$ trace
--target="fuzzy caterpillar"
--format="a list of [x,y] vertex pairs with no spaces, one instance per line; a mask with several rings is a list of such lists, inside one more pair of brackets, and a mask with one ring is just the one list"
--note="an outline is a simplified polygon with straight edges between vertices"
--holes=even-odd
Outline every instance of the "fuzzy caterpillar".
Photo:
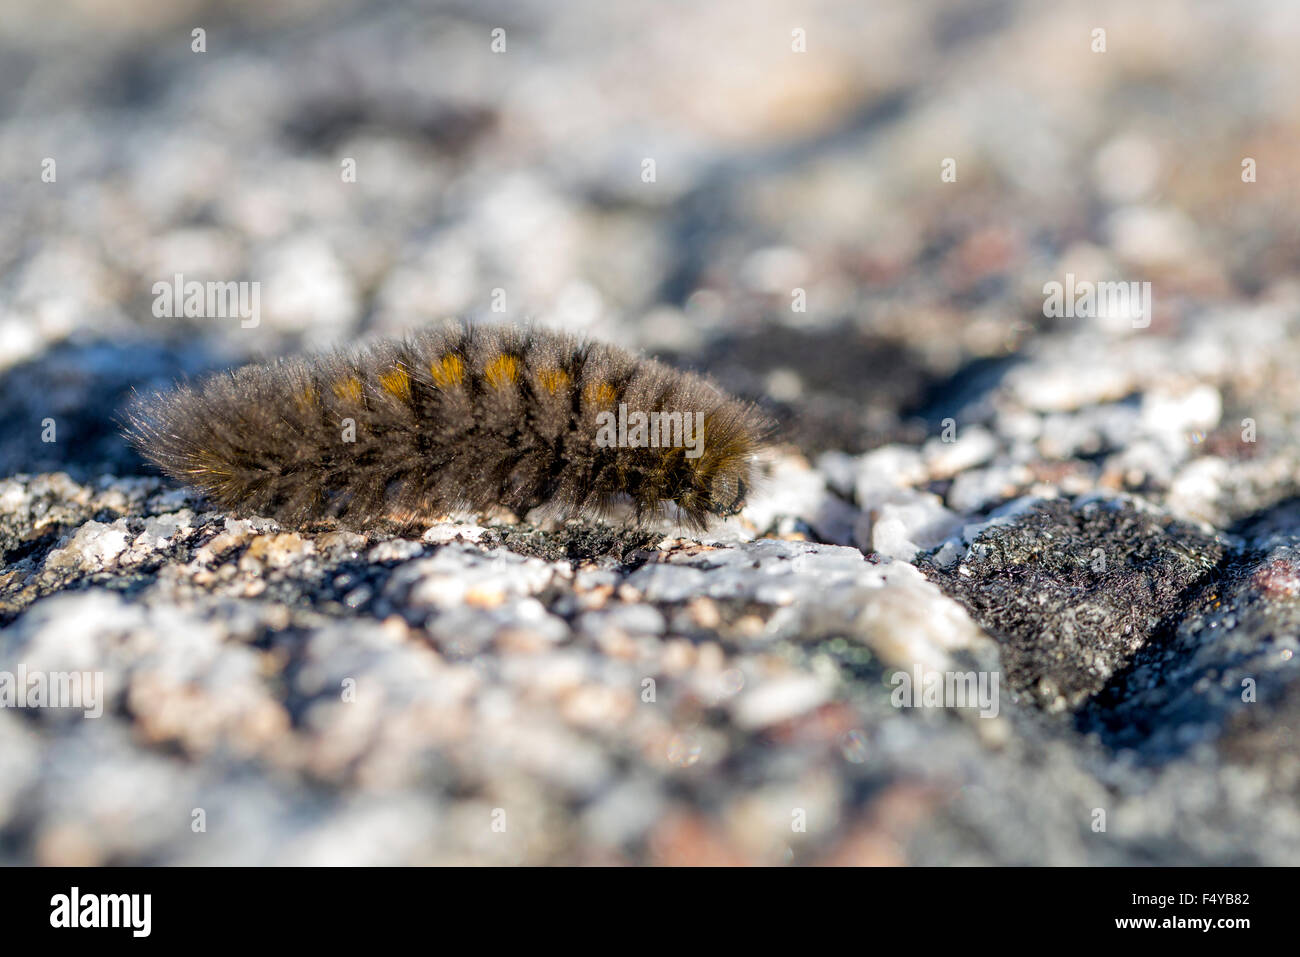
[[[755,479],[755,456],[772,427],[754,406],[724,395],[705,380],[621,349],[542,329],[460,324],[370,346],[245,366],[137,400],[127,414],[125,435],[136,449],[169,476],[202,490],[215,504],[240,514],[265,514],[292,526],[330,518],[358,528],[392,516],[429,516],[503,506],[521,515],[534,508],[558,517],[607,515],[619,501],[630,500],[639,523],[665,503],[675,503],[685,524],[702,529],[710,516],[738,513]],[[625,410],[657,414],[663,438],[675,439],[676,412],[700,426],[695,449],[681,444],[634,447],[597,442],[601,426]]]

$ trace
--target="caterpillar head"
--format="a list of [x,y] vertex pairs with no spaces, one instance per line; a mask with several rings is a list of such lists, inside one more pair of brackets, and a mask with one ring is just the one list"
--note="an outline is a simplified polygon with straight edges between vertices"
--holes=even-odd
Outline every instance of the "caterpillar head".
[[742,511],[753,486],[752,464],[747,458],[743,461],[727,461],[712,469],[691,472],[682,486],[666,497],[680,509],[684,520],[689,526],[700,529],[706,528],[710,517],[731,517]]
[[703,527],[709,516],[731,517],[742,511],[754,487],[757,476],[757,452],[767,425],[754,410],[730,403],[724,414],[706,417],[698,458],[685,460],[684,480],[671,497],[692,524]]

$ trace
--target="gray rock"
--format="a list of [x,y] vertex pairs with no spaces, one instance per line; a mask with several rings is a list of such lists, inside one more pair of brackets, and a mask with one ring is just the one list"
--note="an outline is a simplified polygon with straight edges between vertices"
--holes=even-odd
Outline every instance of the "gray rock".
[[[810,55],[787,54],[768,5],[686,5],[664,18],[642,6],[573,0],[533,17],[500,0],[444,6],[434,30],[420,4],[233,5],[198,70],[185,6],[123,0],[56,21],[37,3],[7,9],[0,47],[0,169],[6,174],[0,256],[0,697],[21,668],[103,675],[104,712],[0,706],[0,864],[1281,864],[1300,860],[1296,567],[1300,557],[1300,299],[1285,177],[1272,167],[1298,135],[1286,97],[1300,77],[1273,3],[1244,0],[1225,47],[1222,15],[1206,0],[1185,5],[1173,42],[1166,20],[1134,10],[1121,25],[1132,58],[1058,55],[1077,22],[1056,6],[903,2],[821,4],[800,13]],[[262,356],[416,330],[447,317],[546,324],[656,353],[764,406],[779,428],[747,510],[706,530],[460,514],[387,529],[293,528],[224,510],[157,477],[123,441],[116,422],[131,394]],[[261,282],[260,320],[155,314],[153,284],[188,279]],[[898,707],[894,679],[917,669],[1001,679],[996,718],[952,701]],[[1048,316],[1044,283],[1150,280],[1154,310]],[[1241,181],[1241,104],[1248,103],[1258,182]],[[508,53],[490,53],[488,25],[507,30]],[[959,178],[939,184],[935,165],[951,153]],[[1155,63],[1164,97],[1139,96]],[[58,180],[37,179],[48,153]]]

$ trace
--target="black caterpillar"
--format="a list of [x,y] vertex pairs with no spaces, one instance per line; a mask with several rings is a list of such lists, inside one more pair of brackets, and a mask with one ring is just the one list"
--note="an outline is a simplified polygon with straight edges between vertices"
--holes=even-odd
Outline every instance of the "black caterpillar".
[[534,507],[557,517],[608,515],[620,501],[631,501],[639,524],[667,503],[676,503],[682,523],[702,529],[710,515],[728,516],[740,511],[755,478],[756,456],[771,427],[756,407],[724,395],[703,379],[611,346],[540,329],[461,325],[357,349],[249,365],[137,400],[127,414],[126,438],[169,476],[201,489],[215,504],[240,514],[267,515],[292,526],[330,518],[350,526],[504,506],[521,516]]

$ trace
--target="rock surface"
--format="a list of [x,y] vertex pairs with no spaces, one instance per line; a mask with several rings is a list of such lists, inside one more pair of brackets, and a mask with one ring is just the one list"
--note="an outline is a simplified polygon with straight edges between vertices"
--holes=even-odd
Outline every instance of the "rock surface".
[[[1300,859],[1300,295],[1296,216],[1285,171],[1300,125],[1288,95],[1300,82],[1300,17],[1281,3],[1183,4],[1175,17],[1125,4],[726,2],[673,12],[584,0],[533,10],[496,0],[443,7],[316,0],[273,6],[154,2],[76,3],[78,17],[55,23],[35,0],[13,0],[0,28],[0,167],[5,183],[0,265],[0,864],[1293,864]],[[675,527],[536,526],[504,515],[454,516],[364,533],[228,514],[153,475],[121,442],[115,420],[130,393],[247,359],[419,327],[446,315],[556,325],[654,352],[763,402],[782,426],[763,487],[743,513],[692,539]],[[156,316],[153,287],[178,275],[263,284],[259,319]],[[1150,281],[1152,310],[1046,316],[1045,283]],[[79,707],[20,707],[9,698],[17,675],[92,675]],[[1100,22],[1110,49],[1089,49]]]

